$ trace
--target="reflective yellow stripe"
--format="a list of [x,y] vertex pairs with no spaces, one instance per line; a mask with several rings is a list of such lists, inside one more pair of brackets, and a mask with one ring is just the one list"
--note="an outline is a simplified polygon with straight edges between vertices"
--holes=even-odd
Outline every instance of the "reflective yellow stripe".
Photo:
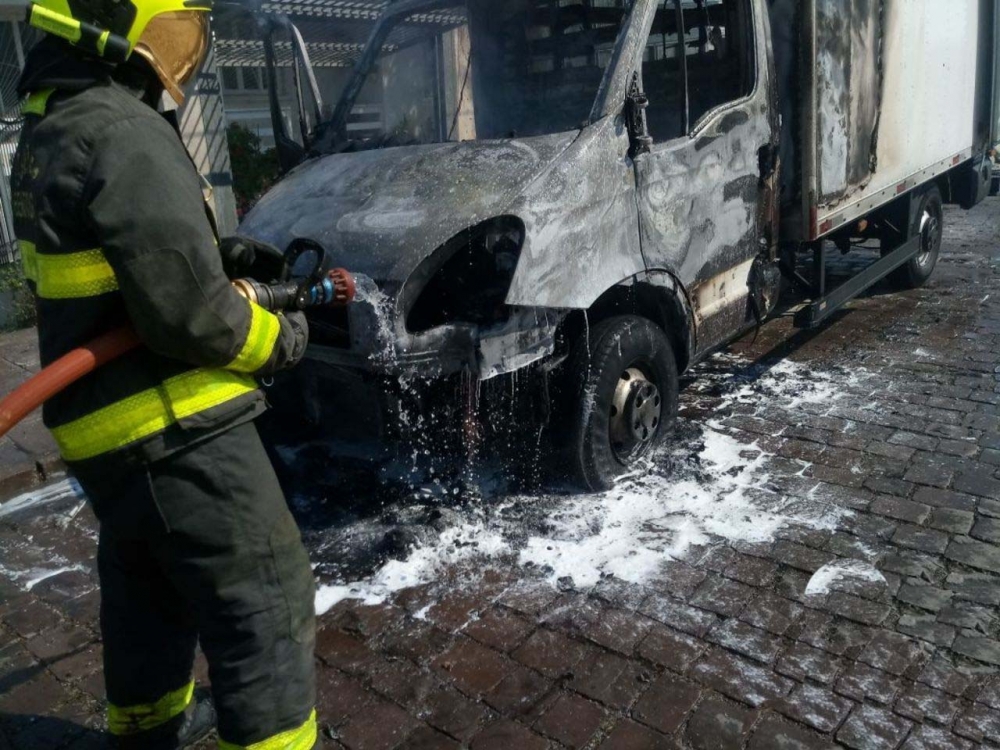
[[245,342],[240,352],[227,368],[238,372],[253,373],[261,369],[270,358],[280,333],[280,323],[278,317],[258,305],[251,302],[251,325]]
[[[22,105],[21,110],[23,115],[33,115],[45,117],[48,101],[55,89],[49,88],[29,95]],[[32,6],[36,8],[39,6]]]
[[194,681],[183,687],[167,694],[154,703],[122,707],[108,704],[108,724],[111,734],[119,736],[133,734],[159,726],[183,712],[191,702],[194,689]]
[[64,459],[71,461],[81,461],[119,449],[160,432],[179,421],[255,391],[258,387],[250,376],[226,370],[214,369],[197,369],[165,381],[160,386],[141,392],[65,425],[52,429],[52,433]]
[[118,283],[113,270],[101,250],[90,250],[66,254],[40,254],[33,243],[20,240],[19,244],[25,276],[36,284],[36,293],[42,299],[73,299],[97,296],[118,290]]
[[314,709],[305,723],[299,727],[279,734],[259,742],[248,745],[239,745],[224,741],[220,737],[218,745],[219,750],[311,750],[316,742],[317,735],[316,712]]
[[22,266],[25,278],[32,282],[37,282],[36,246],[32,243],[21,240],[18,240],[18,246],[21,257]]
[[31,7],[30,25],[41,30],[55,35],[74,43],[80,41],[82,36],[81,23],[70,16],[59,13],[34,3]]

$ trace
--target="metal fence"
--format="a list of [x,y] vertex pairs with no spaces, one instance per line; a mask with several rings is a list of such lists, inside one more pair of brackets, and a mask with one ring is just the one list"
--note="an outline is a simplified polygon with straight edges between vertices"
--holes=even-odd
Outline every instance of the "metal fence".
[[16,88],[24,62],[24,52],[36,41],[36,33],[18,24],[0,24],[0,265],[18,261],[18,256],[14,237],[10,180],[11,169],[21,127],[18,98]]

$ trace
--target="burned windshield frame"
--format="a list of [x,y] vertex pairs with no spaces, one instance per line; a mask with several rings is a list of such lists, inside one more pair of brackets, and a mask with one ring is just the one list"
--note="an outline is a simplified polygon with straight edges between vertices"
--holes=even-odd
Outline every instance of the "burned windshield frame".
[[[642,1],[622,0],[608,5],[587,2],[563,10],[580,12],[578,23],[585,26],[580,36],[586,36],[591,48],[588,54],[595,58],[582,67],[571,59],[584,53],[568,54],[580,44],[565,31],[553,32],[552,40],[563,39],[563,49],[551,49],[557,70],[575,71],[582,75],[589,69],[595,70],[594,80],[584,86],[583,78],[574,85],[581,93],[551,98],[536,105],[531,105],[533,79],[545,75],[544,68],[535,69],[506,84],[508,93],[523,89],[523,110],[503,104],[503,86],[488,84],[482,91],[487,110],[508,115],[497,120],[487,115],[485,122],[493,123],[492,127],[476,122],[482,140],[552,134],[582,129],[601,116],[607,93],[618,88],[608,79],[617,76],[626,40],[633,36],[635,9]],[[323,126],[314,150],[316,154],[371,147],[377,139],[353,140],[347,136],[352,112],[396,31],[411,16],[470,5],[469,0],[403,0],[390,6],[376,23],[342,93],[332,116]],[[469,17],[469,31],[483,42],[484,25],[503,21],[493,14],[502,10],[485,5]],[[480,91],[483,81],[497,81],[496,70],[492,76],[484,68],[472,76],[477,79],[476,92]],[[407,145],[388,133],[377,145]],[[533,41],[530,35],[533,24],[525,26],[529,46],[549,41],[549,36]],[[619,14],[613,24],[607,19],[611,11]],[[543,3],[536,11],[543,14],[550,9]],[[475,111],[482,106],[477,93]],[[460,103],[464,98],[465,86],[463,82]],[[471,136],[457,140],[474,140],[477,136]],[[460,113],[456,111],[453,118],[457,123]],[[544,65],[544,52],[538,60]],[[449,135],[441,137],[447,141],[453,140]]]

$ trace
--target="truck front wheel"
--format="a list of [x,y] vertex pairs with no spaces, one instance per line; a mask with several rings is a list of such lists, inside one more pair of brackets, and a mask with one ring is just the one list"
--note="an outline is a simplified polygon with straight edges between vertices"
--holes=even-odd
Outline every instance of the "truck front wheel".
[[567,423],[564,469],[573,483],[594,491],[608,490],[617,479],[644,458],[669,430],[676,417],[678,397],[678,373],[671,342],[663,331],[648,319],[636,316],[618,316],[603,321],[579,336],[565,374],[569,385],[565,416]]
[[932,186],[915,200],[917,204],[910,236],[919,236],[920,252],[913,258],[890,275],[890,282],[898,289],[914,289],[923,286],[930,278],[936,266],[940,253],[943,236],[944,217],[942,196],[937,186]]

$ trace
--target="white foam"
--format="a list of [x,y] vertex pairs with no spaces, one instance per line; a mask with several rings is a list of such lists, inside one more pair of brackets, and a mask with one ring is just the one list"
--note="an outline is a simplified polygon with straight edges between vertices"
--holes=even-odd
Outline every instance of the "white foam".
[[875,567],[868,563],[858,560],[838,560],[825,565],[814,573],[807,585],[804,593],[808,596],[816,596],[828,594],[835,582],[846,580],[854,580],[864,582],[888,584],[886,579]]
[[54,484],[36,489],[18,496],[0,505],[0,518],[23,510],[39,507],[73,497],[82,498],[84,494],[79,484],[72,478],[68,478]]
[[[665,561],[685,557],[694,547],[715,541],[755,543],[771,541],[780,529],[793,525],[814,529],[833,530],[851,513],[825,500],[816,492],[793,498],[769,490],[768,457],[756,443],[746,445],[727,433],[720,421],[712,420],[701,427],[702,449],[694,456],[695,470],[687,467],[675,478],[658,466],[670,465],[670,457],[691,459],[689,447],[679,445],[652,459],[648,468],[622,479],[611,492],[558,499],[544,535],[504,535],[502,524],[478,517],[444,532],[440,537],[413,550],[405,560],[390,561],[367,580],[322,586],[317,594],[317,610],[322,613],[344,599],[357,599],[368,604],[381,603],[397,591],[434,581],[446,567],[459,562],[505,558],[542,570],[551,582],[570,577],[576,587],[591,588],[605,575],[640,584],[657,575]],[[723,405],[738,403],[770,404],[787,409],[834,402],[839,396],[834,377],[806,370],[790,362],[781,362],[753,383],[738,386],[722,397]],[[520,504],[538,502],[539,498],[512,497],[496,505],[493,514],[500,519]]]

